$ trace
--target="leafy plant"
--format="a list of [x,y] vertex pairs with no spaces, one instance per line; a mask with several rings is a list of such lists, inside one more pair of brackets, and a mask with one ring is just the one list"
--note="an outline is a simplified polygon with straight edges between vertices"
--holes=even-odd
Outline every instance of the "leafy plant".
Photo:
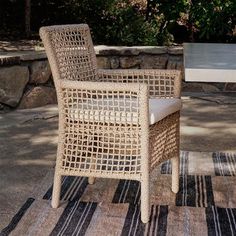
[[[31,30],[38,33],[39,28],[44,25],[88,23],[92,31],[92,36],[95,44],[120,45],[169,45],[176,42],[181,43],[185,41],[220,42],[236,42],[236,0],[213,0],[209,1],[205,0],[146,0],[148,1],[140,0],[31,0]],[[21,38],[24,34],[24,0],[0,0],[0,36],[17,34]]]

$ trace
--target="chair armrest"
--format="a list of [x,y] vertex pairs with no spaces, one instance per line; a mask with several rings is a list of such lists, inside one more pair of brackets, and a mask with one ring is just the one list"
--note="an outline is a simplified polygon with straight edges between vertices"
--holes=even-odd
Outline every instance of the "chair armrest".
[[136,83],[131,84],[127,84],[120,82],[118,82],[114,84],[114,82],[94,81],[78,81],[70,80],[62,79],[64,80],[60,80],[60,85],[59,85],[61,89],[70,89],[89,90],[95,90],[114,91],[127,91],[139,93],[143,90],[147,91],[148,90],[148,86],[144,84]]
[[[81,114],[80,118],[86,116],[86,119],[93,121],[93,114],[96,120],[98,116],[103,118],[106,113],[106,121],[116,123],[120,119],[124,122],[132,123],[133,121],[145,128],[141,128],[142,130],[147,128],[148,131],[149,121],[148,117],[149,112],[148,87],[146,84],[135,83],[131,84],[108,82],[77,81],[61,80],[57,91],[58,95],[59,113],[65,120],[71,117],[71,112],[76,109]],[[118,119],[113,117],[120,117]]]
[[181,95],[181,71],[175,70],[167,70],[145,69],[126,69],[114,70],[98,69],[98,75],[99,81],[111,82],[130,83],[145,83],[148,85],[149,93],[150,98],[160,97],[169,98],[174,97],[179,98]]

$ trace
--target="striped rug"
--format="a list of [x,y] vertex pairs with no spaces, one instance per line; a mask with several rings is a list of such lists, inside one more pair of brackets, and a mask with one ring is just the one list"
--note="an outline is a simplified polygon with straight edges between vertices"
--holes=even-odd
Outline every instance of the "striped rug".
[[140,220],[140,185],[138,181],[102,179],[96,179],[95,184],[89,185],[87,179],[82,177],[64,177],[62,181],[62,189],[61,193],[62,205],[57,209],[52,209],[50,203],[52,192],[52,181],[53,171],[46,176],[44,181],[36,193],[29,197],[9,223],[1,232],[0,236],[11,235],[43,235],[86,235],[91,236],[120,235],[124,236],[129,235],[213,235],[221,236],[230,235],[236,235],[236,154],[219,152],[209,153],[190,152],[182,151],[181,158],[180,190],[177,195],[171,192],[171,162],[165,162],[152,173],[151,196],[151,211],[150,222],[145,225]]

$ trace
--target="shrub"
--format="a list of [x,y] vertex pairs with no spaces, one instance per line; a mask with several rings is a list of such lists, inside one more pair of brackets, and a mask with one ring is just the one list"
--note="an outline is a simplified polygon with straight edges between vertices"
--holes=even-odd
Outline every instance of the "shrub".
[[[168,45],[176,42],[181,43],[185,41],[220,42],[236,42],[236,31],[235,27],[236,21],[236,0],[214,0],[210,1],[202,0],[148,0],[146,6],[146,1],[142,0],[31,0],[31,6],[32,10],[31,19],[31,30],[37,33],[40,27],[44,25],[80,23],[88,23],[92,31],[92,36],[95,44],[120,45]],[[18,35],[22,37],[24,30],[24,0],[0,0],[0,35]]]
[[202,0],[176,0],[174,4],[172,0],[160,0],[156,1],[152,0],[154,1],[150,1],[151,6],[150,9],[151,14],[151,18],[161,18],[162,24],[161,22],[160,32],[168,31],[169,33],[173,33],[175,38],[179,36],[175,34],[180,32],[175,29],[184,26],[188,35],[188,41],[218,42],[231,42],[235,41],[235,37],[236,13],[236,0],[214,0],[210,1]]

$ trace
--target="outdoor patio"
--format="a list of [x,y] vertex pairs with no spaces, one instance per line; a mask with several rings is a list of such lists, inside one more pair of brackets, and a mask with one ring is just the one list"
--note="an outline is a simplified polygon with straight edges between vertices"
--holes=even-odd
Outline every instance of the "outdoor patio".
[[153,174],[157,177],[153,183],[151,200],[153,205],[150,224],[145,225],[140,223],[138,207],[132,203],[139,202],[139,187],[137,182],[97,179],[94,185],[87,185],[86,179],[64,178],[62,196],[64,200],[70,200],[69,204],[65,203],[59,209],[51,209],[50,202],[57,143],[57,106],[53,105],[26,110],[18,110],[0,115],[0,139],[1,161],[0,170],[1,174],[0,185],[0,229],[4,229],[0,235],[8,235],[11,231],[12,235],[50,235],[70,235],[74,232],[80,235],[141,235],[145,233],[151,235],[157,232],[161,235],[189,235],[216,235],[221,231],[222,235],[234,235],[236,231],[236,197],[236,97],[222,94],[183,94],[183,109],[181,115],[181,163],[180,192],[176,195],[171,192],[171,170],[169,162],[162,164]]
[[76,0],[70,1],[42,0],[34,1],[0,0],[0,236],[167,236],[236,236],[236,39],[236,0],[198,1],[184,0],[175,1],[167,0]]

